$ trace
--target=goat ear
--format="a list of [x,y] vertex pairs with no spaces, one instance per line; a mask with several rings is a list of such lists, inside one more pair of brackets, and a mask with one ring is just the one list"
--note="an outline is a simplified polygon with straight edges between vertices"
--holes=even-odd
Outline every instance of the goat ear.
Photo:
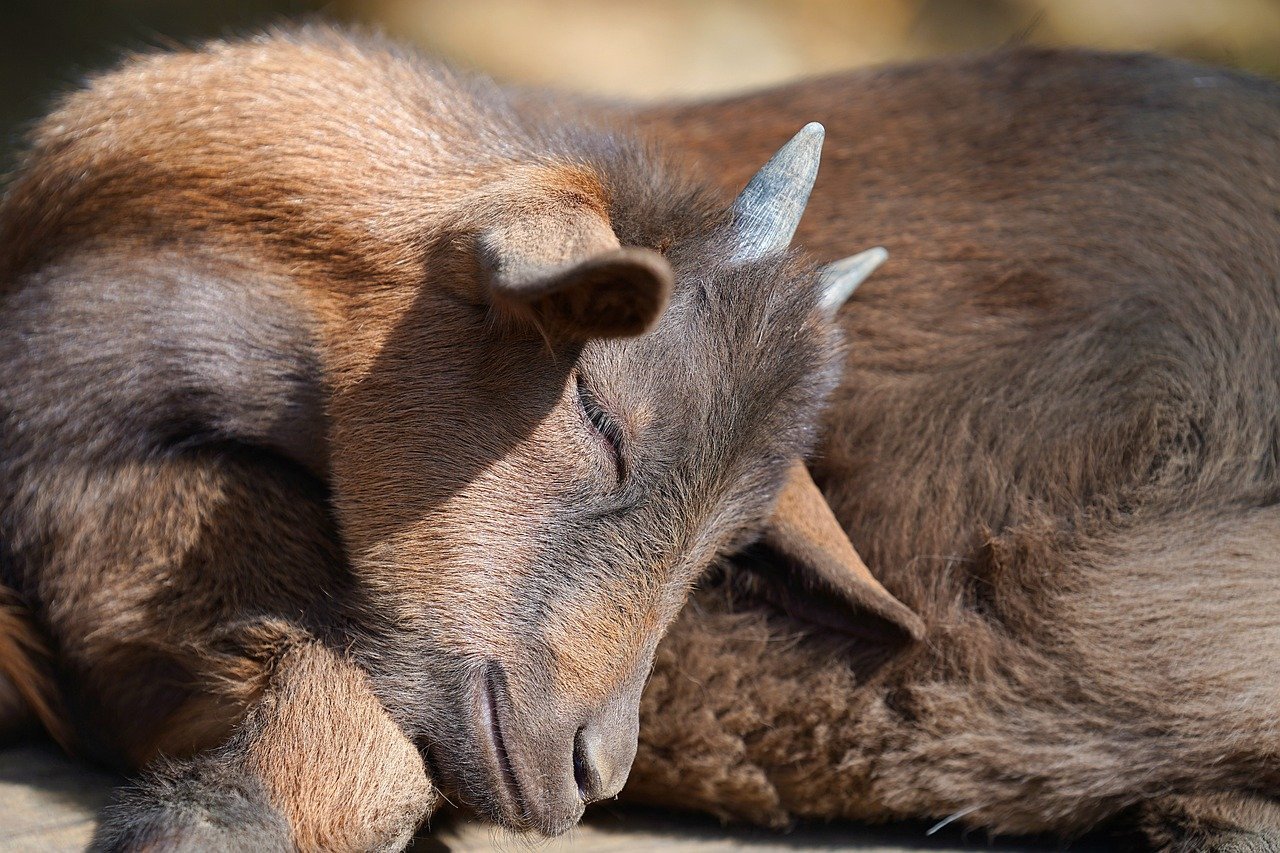
[[852,545],[802,461],[796,462],[790,471],[769,524],[760,542],[741,564],[753,574],[756,590],[796,619],[850,636],[886,641],[919,640],[925,635],[922,619],[890,594],[873,576]]
[[603,217],[587,207],[547,208],[492,228],[480,235],[480,260],[487,273],[490,299],[501,309],[532,322],[554,337],[572,340],[636,336],[650,329],[666,309],[674,276],[665,257],[645,248],[623,248]]

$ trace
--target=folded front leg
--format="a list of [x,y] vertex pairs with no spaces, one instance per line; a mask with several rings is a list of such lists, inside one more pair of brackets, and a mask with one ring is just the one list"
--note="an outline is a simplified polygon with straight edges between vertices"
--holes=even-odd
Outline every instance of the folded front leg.
[[264,691],[226,744],[179,762],[160,759],[148,768],[138,785],[124,790],[106,811],[92,849],[104,851],[390,851],[403,849],[437,800],[418,751],[370,691],[364,672],[320,643],[308,642],[284,649],[276,659]]

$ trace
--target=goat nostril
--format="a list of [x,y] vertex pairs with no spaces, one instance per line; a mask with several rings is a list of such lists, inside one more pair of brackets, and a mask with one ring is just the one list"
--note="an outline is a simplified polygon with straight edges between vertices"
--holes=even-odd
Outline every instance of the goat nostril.
[[599,788],[600,781],[596,770],[591,761],[584,738],[584,727],[576,732],[574,742],[573,763],[575,779],[580,797],[584,803],[591,802]]

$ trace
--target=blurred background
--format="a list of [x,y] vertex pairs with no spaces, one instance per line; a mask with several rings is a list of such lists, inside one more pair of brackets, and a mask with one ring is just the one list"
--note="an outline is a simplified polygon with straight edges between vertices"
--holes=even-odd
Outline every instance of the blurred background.
[[731,91],[807,75],[862,65],[995,48],[1013,42],[1150,50],[1280,76],[1280,0],[328,0],[0,0],[0,169],[8,166],[24,125],[40,115],[55,92],[74,85],[84,73],[108,65],[125,50],[180,44],[208,37],[240,33],[283,20],[318,17],[376,27],[460,63],[508,79],[632,97],[678,96]]

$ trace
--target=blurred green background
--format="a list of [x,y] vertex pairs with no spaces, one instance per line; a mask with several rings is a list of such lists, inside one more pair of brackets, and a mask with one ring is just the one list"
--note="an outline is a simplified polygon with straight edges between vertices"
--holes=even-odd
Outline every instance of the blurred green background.
[[639,97],[724,92],[820,72],[880,62],[994,48],[1015,41],[1153,50],[1280,76],[1280,0],[330,0],[0,0],[0,167],[8,163],[25,125],[39,116],[55,92],[74,85],[85,72],[107,65],[124,51],[244,32],[281,20],[320,17],[375,26],[463,64],[509,79]]

